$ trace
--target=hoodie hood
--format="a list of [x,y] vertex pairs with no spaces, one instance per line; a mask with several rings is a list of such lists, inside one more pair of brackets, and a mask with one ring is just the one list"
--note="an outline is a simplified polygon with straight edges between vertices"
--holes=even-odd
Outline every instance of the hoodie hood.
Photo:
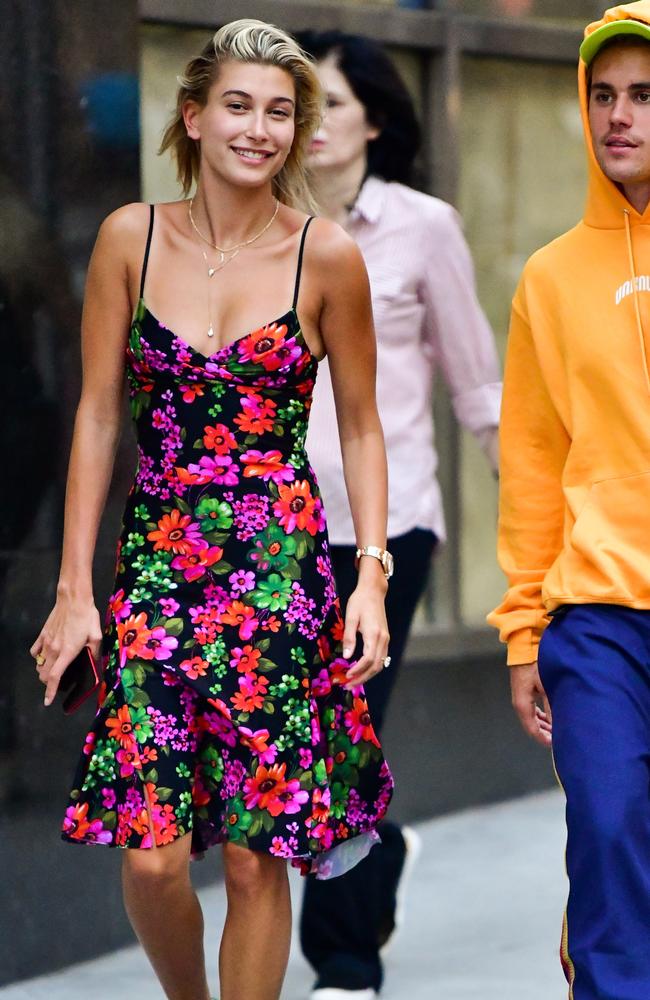
[[[650,204],[642,215],[631,205],[620,190],[603,172],[598,163],[594,152],[588,113],[588,69],[582,58],[579,63],[579,99],[588,157],[589,184],[584,219],[586,225],[601,229],[623,229],[627,220],[631,226],[642,224],[650,224]],[[636,20],[650,25],[650,0],[637,0],[637,2],[619,5],[608,9],[601,19],[588,25],[585,30],[585,38],[606,24],[623,20]]]

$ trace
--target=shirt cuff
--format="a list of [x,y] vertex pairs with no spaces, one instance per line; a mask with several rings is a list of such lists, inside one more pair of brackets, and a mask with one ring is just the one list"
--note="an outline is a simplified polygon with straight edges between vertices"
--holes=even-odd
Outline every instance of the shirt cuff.
[[540,638],[541,638],[539,631],[531,628],[520,630],[512,634],[508,640],[507,665],[511,667],[533,663],[537,661]]
[[489,427],[496,427],[499,423],[502,387],[501,381],[482,385],[456,394],[452,397],[452,403],[455,414],[460,424],[473,434]]

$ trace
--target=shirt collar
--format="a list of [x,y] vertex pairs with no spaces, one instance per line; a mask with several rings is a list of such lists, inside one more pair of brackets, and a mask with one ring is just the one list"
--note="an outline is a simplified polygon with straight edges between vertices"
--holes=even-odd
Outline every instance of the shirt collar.
[[382,179],[375,176],[369,176],[362,185],[349,217],[354,221],[361,219],[371,224],[377,223],[381,215],[386,200],[387,183]]

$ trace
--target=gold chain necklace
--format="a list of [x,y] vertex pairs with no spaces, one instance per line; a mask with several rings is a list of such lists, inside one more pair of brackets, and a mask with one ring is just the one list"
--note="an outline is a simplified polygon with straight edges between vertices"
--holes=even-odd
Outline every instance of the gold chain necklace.
[[201,240],[210,246],[218,252],[220,256],[219,265],[215,268],[209,269],[213,272],[208,276],[211,277],[217,271],[222,269],[228,263],[238,254],[240,250],[254,243],[265,234],[274,222],[279,210],[279,200],[275,198],[275,208],[271,217],[262,229],[255,235],[249,239],[236,244],[228,248],[224,248],[218,245],[203,234],[196,224],[192,214],[193,201],[193,197],[190,201],[188,209],[189,219],[194,230]]
[[[220,257],[219,262],[216,266],[211,266],[206,252],[202,247],[201,251],[207,270],[207,275],[210,280],[216,273],[221,270],[236,257],[241,250],[255,242],[265,234],[274,222],[279,210],[279,200],[275,198],[275,208],[271,217],[260,232],[251,238],[227,248],[221,247],[205,236],[195,223],[192,212],[193,197],[190,201],[188,210],[189,218],[192,227],[201,240],[219,253]],[[212,308],[209,282],[208,281],[207,294],[208,316],[208,324],[207,337],[214,338],[214,330],[212,320]]]

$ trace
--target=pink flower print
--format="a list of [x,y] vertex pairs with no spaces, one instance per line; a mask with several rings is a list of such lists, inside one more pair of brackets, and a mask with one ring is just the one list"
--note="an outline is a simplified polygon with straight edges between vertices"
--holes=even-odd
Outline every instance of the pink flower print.
[[270,734],[268,730],[264,729],[253,731],[246,727],[240,726],[238,731],[240,742],[243,746],[247,747],[255,753],[261,764],[272,764],[275,760],[277,756],[277,747],[274,745],[269,746],[268,741]]
[[242,594],[251,590],[255,587],[255,574],[251,571],[238,570],[229,576],[229,581],[232,588],[233,594],[238,595]]
[[114,789],[110,788],[103,788],[101,793],[102,795],[102,804],[106,809],[111,810],[114,808],[116,801],[116,793]]
[[86,735],[83,751],[85,755],[91,756],[95,748],[97,737],[96,733],[91,732]]
[[270,853],[275,856],[281,858],[287,858],[291,857],[291,850],[289,846],[283,838],[279,836],[275,836],[272,840],[270,849]]
[[120,777],[130,777],[139,765],[139,759],[137,750],[133,749],[120,748],[117,752],[116,758],[120,766]]
[[312,680],[311,688],[313,696],[318,697],[325,696],[330,693],[332,686],[328,669],[323,666],[319,672]]
[[122,588],[109,598],[109,611],[117,621],[121,621],[129,617],[132,611],[132,605],[130,600],[125,598],[125,593]]
[[286,787],[278,796],[280,801],[284,803],[284,814],[294,814],[299,812],[301,808],[309,799],[309,793],[305,790],[301,789],[299,779],[291,779],[286,783]]
[[313,756],[312,751],[306,748],[302,747],[299,750],[299,761],[302,768],[306,770],[310,768],[313,762]]
[[103,828],[102,822],[99,818],[91,822],[85,834],[85,839],[90,842],[105,844],[110,844],[113,839],[113,835],[111,831]]
[[158,661],[169,659],[173,651],[178,647],[178,638],[166,634],[163,626],[155,626],[151,631],[141,655],[146,659],[154,659]]
[[296,473],[292,467],[283,464],[281,451],[273,450],[262,452],[253,448],[241,456],[241,462],[245,465],[244,474],[245,478],[259,477],[265,482],[272,480],[275,484],[293,481]]
[[215,455],[215,457],[207,456],[202,456],[197,464],[189,464],[188,469],[189,474],[196,477],[195,482],[201,485],[209,483],[215,483],[219,485],[234,485],[238,483],[239,477],[237,465],[229,455]]
[[164,615],[167,617],[173,616],[180,606],[178,602],[172,598],[160,598],[159,604]]
[[186,581],[192,582],[202,577],[208,569],[219,561],[222,557],[223,549],[218,546],[206,547],[186,555],[178,556],[172,560],[171,564],[173,569],[182,570]]
[[220,712],[207,712],[203,714],[203,727],[210,733],[216,736],[228,746],[233,747],[237,745],[237,732],[234,725],[229,716],[229,712],[227,717]]

